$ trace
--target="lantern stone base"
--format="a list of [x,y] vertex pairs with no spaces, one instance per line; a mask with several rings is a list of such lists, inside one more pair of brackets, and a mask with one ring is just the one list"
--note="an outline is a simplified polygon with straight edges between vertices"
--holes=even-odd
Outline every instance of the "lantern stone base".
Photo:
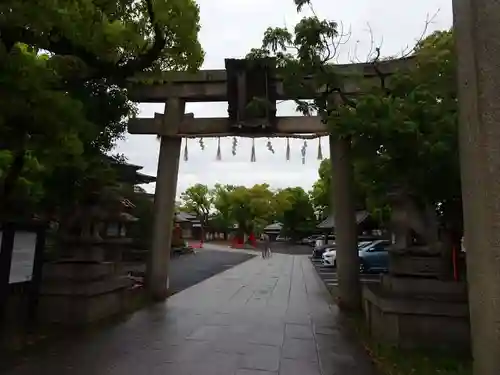
[[111,262],[68,260],[45,264],[39,303],[39,320],[46,323],[54,323],[72,326],[78,326],[92,323],[118,314],[127,309],[127,295],[132,286],[133,282],[127,278],[117,275],[115,268],[115,264]]
[[467,353],[470,349],[470,338],[469,315],[466,285],[463,283],[411,277],[384,276],[380,285],[366,285],[363,290],[364,310],[367,324],[371,335],[378,341],[403,348],[438,349],[460,353]]

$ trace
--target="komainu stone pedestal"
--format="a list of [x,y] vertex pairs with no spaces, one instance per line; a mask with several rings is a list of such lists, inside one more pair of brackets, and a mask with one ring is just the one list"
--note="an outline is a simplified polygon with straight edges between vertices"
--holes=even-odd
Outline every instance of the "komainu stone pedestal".
[[40,321],[47,323],[55,323],[72,326],[79,326],[95,322],[120,313],[126,309],[127,303],[126,299],[128,291],[133,283],[127,278],[117,274],[114,263],[88,260],[65,260],[44,265],[43,278],[39,305]]
[[470,336],[469,315],[466,284],[463,282],[447,281],[440,278],[442,267],[438,258],[434,256],[416,255],[398,255],[390,261],[390,274],[383,276],[382,281],[379,285],[366,285],[363,290],[364,310],[366,319],[371,335],[381,342],[405,348],[441,349],[454,352],[468,352],[470,348]]

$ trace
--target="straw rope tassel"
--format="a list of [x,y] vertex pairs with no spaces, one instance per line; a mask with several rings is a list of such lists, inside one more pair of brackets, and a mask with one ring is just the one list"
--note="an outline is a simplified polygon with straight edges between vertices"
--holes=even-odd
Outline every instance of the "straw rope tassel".
[[252,138],[252,143],[251,156],[251,160],[249,161],[253,162],[256,162],[255,147],[255,140],[256,139]]
[[323,156],[321,142],[321,138],[318,138],[318,146],[317,159],[321,161],[322,159],[323,161]]
[[236,155],[236,151],[237,143],[238,142],[236,137],[233,137],[232,146],[232,155],[234,156]]
[[188,162],[188,140],[186,137],[185,141],[184,150],[184,161]]
[[307,142],[305,139],[301,150],[302,158],[302,163],[304,166],[306,159],[307,143]]
[[267,145],[268,150],[272,153],[273,153],[274,155],[275,151],[274,149],[270,138],[268,138]]
[[290,147],[289,138],[287,138],[286,149],[286,160],[289,161],[290,159]]
[[221,140],[219,136],[218,138],[218,145],[217,149],[216,160],[220,161],[221,159],[221,146],[220,144]]

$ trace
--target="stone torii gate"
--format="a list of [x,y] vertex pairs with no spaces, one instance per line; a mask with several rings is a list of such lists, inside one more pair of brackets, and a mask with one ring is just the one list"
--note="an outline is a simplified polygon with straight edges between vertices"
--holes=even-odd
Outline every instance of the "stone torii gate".
[[[169,265],[174,209],[182,137],[233,136],[270,137],[289,136],[296,134],[324,134],[329,131],[317,116],[276,117],[276,100],[288,100],[295,99],[291,94],[284,92],[282,81],[269,60],[261,61],[249,60],[226,60],[226,70],[206,70],[195,73],[175,72],[165,73],[164,79],[152,84],[134,84],[129,91],[131,99],[137,102],[157,102],[165,103],[165,114],[156,113],[154,118],[136,118],[129,121],[128,128],[129,134],[156,134],[161,138],[155,195],[155,215],[152,244],[147,266],[147,289],[153,299],[162,300],[168,296]],[[358,94],[362,83],[364,87],[371,82],[377,84],[377,73],[371,63],[337,65],[338,75],[343,78],[343,91],[347,94]],[[350,188],[348,182],[339,171],[350,170],[341,165],[345,159],[340,155],[330,158],[335,166],[340,185],[345,189],[338,189],[336,202],[341,202],[337,207],[338,223],[346,223],[348,231],[355,223],[353,207],[342,203],[349,201]],[[217,101],[229,101],[229,118],[195,118],[192,113],[185,114],[185,102],[215,102]],[[379,72],[389,75],[398,70],[408,68],[408,59],[380,62],[377,66]],[[266,98],[270,106],[256,115],[249,114],[246,108],[252,99],[259,96]],[[336,137],[330,137],[330,150],[342,152],[342,146],[335,147]],[[339,285],[342,280],[339,273]],[[339,227],[339,233],[344,231]],[[357,240],[353,238],[349,243]]]
[[[455,34],[457,43],[460,114],[460,145],[463,195],[464,201],[465,244],[467,249],[469,297],[474,364],[474,375],[488,375],[500,373],[500,318],[500,229],[500,146],[500,102],[497,97],[500,84],[500,45],[499,41],[500,5],[499,0],[453,0]],[[202,71],[195,74],[171,73],[165,83],[137,86],[132,91],[132,99],[138,102],[165,102],[165,115],[156,115],[154,119],[136,119],[130,122],[129,132],[133,134],[158,134],[161,138],[155,201],[156,217],[153,238],[153,246],[148,267],[148,284],[151,295],[159,299],[166,297],[168,289],[168,273],[171,233],[182,135],[235,135],[232,125],[227,119],[196,119],[191,115],[184,115],[184,104],[190,101],[227,101],[227,76],[224,70]],[[283,134],[320,131],[326,130],[316,118],[281,118],[275,127]],[[351,73],[356,72],[369,79],[375,75],[371,66],[362,65],[338,66],[339,73],[345,75],[344,87],[356,90],[358,80],[349,78]],[[384,64],[387,71],[404,66],[405,62],[391,61]],[[286,98],[278,79],[277,86],[278,96]],[[331,147],[335,139],[330,137]]]

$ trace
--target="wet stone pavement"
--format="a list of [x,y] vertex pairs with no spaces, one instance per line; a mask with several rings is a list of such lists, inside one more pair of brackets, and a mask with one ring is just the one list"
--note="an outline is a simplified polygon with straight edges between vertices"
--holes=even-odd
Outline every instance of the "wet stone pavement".
[[373,375],[374,371],[368,357],[342,323],[342,319],[308,257],[276,254],[270,259],[256,258],[217,275],[171,297],[168,301],[138,312],[125,321],[84,337],[77,337],[72,341],[50,345],[37,355],[26,358],[14,368],[3,373],[7,375],[65,374],[80,375],[278,375]]

